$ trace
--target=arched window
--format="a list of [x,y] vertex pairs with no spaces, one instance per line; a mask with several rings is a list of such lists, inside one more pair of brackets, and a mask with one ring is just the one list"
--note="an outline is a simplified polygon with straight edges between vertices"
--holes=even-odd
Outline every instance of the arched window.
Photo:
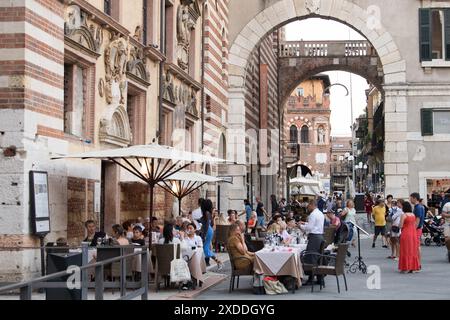
[[301,143],[309,143],[309,129],[307,125],[303,125],[305,126],[302,126],[301,131]]
[[290,128],[290,137],[289,141],[292,143],[298,143],[298,130],[296,126],[294,125],[293,124]]

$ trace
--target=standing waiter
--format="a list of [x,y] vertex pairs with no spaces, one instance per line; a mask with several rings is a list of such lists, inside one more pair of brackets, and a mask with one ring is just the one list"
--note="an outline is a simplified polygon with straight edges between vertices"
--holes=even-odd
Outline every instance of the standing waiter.
[[[308,234],[308,242],[306,250],[308,252],[312,252],[321,254],[320,249],[322,242],[324,242],[323,232],[324,230],[324,214],[318,209],[314,200],[308,202],[307,210],[309,214],[308,223],[301,222],[300,228]],[[305,255],[305,263],[316,265],[318,261],[319,257],[315,255]],[[324,282],[322,276],[317,276],[317,281],[319,284]],[[314,280],[310,274],[307,283],[312,283]]]

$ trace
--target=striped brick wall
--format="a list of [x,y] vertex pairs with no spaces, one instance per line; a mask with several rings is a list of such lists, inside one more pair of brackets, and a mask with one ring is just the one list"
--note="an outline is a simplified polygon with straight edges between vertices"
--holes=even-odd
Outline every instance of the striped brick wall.
[[62,129],[63,108],[64,50],[64,34],[63,5],[58,1],[30,0],[18,0],[16,1],[0,1],[0,109],[25,109],[59,119],[59,129]]
[[228,108],[228,62],[228,0],[219,0],[217,1],[208,1],[205,12],[204,41],[204,75],[205,97],[205,135],[204,139],[205,149],[210,152],[216,154],[219,147],[219,139],[221,134],[226,128],[226,115]]
[[[39,136],[45,136],[54,141],[61,139],[63,130],[64,72],[64,34],[63,3],[55,0],[0,0],[0,184],[6,188],[0,190],[0,235],[0,245],[14,244],[19,246],[37,245],[37,238],[31,235],[29,219],[29,191],[28,172],[35,169],[50,171],[43,163],[48,161],[48,154],[44,155],[40,152],[48,145],[56,149],[56,144],[45,142],[41,144]],[[2,281],[18,281],[28,278],[39,271],[39,266],[28,261],[37,261],[39,252],[30,250],[9,252],[0,251],[0,260],[5,261],[1,266]],[[51,210],[66,211],[66,206],[60,198],[60,194],[64,194],[65,188],[57,188],[63,179],[49,175]],[[66,225],[64,218],[51,218],[52,237],[66,236]],[[5,154],[4,151],[11,146],[17,150],[16,154]],[[18,242],[14,239],[23,239]]]

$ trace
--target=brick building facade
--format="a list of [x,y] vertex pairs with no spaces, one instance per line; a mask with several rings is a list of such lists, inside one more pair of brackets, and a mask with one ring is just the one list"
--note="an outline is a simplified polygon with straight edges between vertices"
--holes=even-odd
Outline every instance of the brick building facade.
[[331,128],[330,117],[331,113],[330,104],[330,97],[327,89],[330,84],[329,76],[323,75],[316,75],[304,81],[293,91],[284,108],[284,120],[285,150],[287,154],[292,154],[293,149],[295,149],[295,156],[291,157],[291,161],[307,166],[314,174],[318,173],[324,178],[330,178],[330,136]]
[[[83,160],[50,160],[50,157],[93,150],[117,148],[156,141],[198,153],[205,146],[215,151],[222,142],[220,132],[224,130],[227,117],[227,69],[228,1],[135,0],[127,1],[74,0],[70,2],[55,0],[32,0],[26,1],[0,2],[0,121],[0,180],[5,187],[0,193],[0,247],[37,246],[39,238],[32,235],[29,212],[29,171],[47,171],[49,183],[50,232],[45,241],[54,241],[59,237],[67,238],[70,244],[79,244],[85,233],[83,222],[89,219],[97,220],[99,227],[110,233],[111,224],[148,216],[148,188],[115,165],[105,161]],[[1,281],[20,280],[38,272],[40,267],[39,251],[30,250],[1,250],[0,256],[8,255],[1,267]],[[155,216],[166,219],[172,215],[174,198],[157,187],[155,191]],[[195,208],[197,192],[183,202],[183,210]],[[217,172],[217,168],[192,167],[196,170]]]

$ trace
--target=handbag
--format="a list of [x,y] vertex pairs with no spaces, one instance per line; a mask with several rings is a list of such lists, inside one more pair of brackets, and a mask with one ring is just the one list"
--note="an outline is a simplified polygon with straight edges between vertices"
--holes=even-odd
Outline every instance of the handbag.
[[270,295],[274,295],[288,293],[288,292],[284,285],[275,277],[265,277],[263,281],[266,294]]
[[397,233],[401,230],[400,229],[398,226],[392,226],[391,229],[392,232]]
[[171,262],[170,269],[170,282],[174,283],[177,282],[184,282],[189,281],[191,280],[191,276],[189,268],[187,262],[183,259],[178,259],[176,258],[177,248],[178,244],[174,244],[174,258]]

